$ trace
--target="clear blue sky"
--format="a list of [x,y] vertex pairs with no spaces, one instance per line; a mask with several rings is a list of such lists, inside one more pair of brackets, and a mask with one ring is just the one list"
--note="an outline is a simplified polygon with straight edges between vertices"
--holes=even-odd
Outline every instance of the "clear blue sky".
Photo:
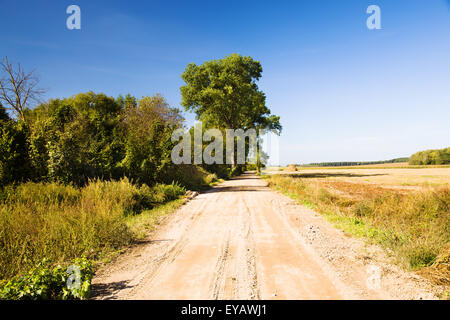
[[[180,106],[181,73],[189,62],[200,63],[235,53],[251,56],[261,62],[264,70],[259,86],[267,94],[267,102],[273,113],[280,115],[283,126],[280,155],[282,163],[304,163],[308,162],[378,160],[410,155],[420,149],[450,147],[450,4],[449,0],[407,1],[398,0],[288,1],[119,1],[42,0],[38,1],[0,0],[0,55],[22,63],[26,69],[36,69],[40,75],[42,86],[49,89],[47,97],[64,97],[91,90],[114,96],[129,93],[139,97],[160,92],[172,106]],[[71,4],[80,5],[82,13],[82,30],[66,30],[66,7]],[[368,30],[366,26],[366,8],[371,4],[380,5],[382,30]],[[186,115],[190,124],[194,115]]]

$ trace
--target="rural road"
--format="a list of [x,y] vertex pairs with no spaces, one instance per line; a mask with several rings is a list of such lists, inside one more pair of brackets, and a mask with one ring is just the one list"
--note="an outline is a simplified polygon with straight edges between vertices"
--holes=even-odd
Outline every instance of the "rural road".
[[315,212],[268,188],[265,181],[252,174],[247,174],[225,182],[191,200],[175,212],[167,216],[145,242],[131,248],[115,261],[100,269],[93,281],[94,299],[434,299],[431,285],[414,274],[405,272],[390,263],[381,250],[351,237],[336,229]]

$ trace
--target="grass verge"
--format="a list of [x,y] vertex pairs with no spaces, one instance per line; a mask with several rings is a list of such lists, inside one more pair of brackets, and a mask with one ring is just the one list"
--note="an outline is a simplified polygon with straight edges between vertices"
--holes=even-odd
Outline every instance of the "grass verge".
[[322,214],[337,227],[353,235],[381,245],[385,248],[405,267],[416,271],[428,277],[436,283],[450,287],[450,189],[446,187],[402,194],[367,185],[352,183],[346,183],[316,179],[300,178],[296,176],[272,175],[265,176],[270,186],[280,191]]
[[185,189],[177,184],[166,185],[158,184],[152,187],[132,185],[126,178],[119,181],[92,181],[82,189],[51,183],[27,183],[3,190],[3,202],[0,207],[0,279],[7,279],[24,273],[45,259],[62,264],[69,260],[84,256],[92,260],[99,260],[108,253],[130,244],[138,237],[136,230],[130,227],[129,223],[134,217],[143,213],[147,217],[149,209],[156,208],[170,201],[175,200],[185,193]]
[[[157,184],[151,187],[144,185],[135,185],[125,178],[119,181],[90,181],[85,187],[79,188],[53,183],[26,183],[15,186],[7,186],[0,191],[0,299],[83,299],[89,296],[93,268],[107,262],[134,243],[146,237],[159,223],[162,217],[176,210],[187,200],[183,197],[187,190],[178,183],[164,184]],[[181,177],[190,182],[188,186],[198,190],[208,188],[220,182],[215,174],[210,174],[200,168],[185,168]],[[82,275],[82,289],[73,289],[66,282],[71,277],[66,271],[69,266],[88,270]]]

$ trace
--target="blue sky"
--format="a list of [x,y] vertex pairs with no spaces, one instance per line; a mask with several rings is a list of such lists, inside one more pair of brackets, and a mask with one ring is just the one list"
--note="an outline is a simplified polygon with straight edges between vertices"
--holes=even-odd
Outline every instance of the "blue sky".
[[[38,1],[0,0],[0,27],[2,31],[0,55],[22,63],[26,69],[37,69],[43,86],[49,89],[47,97],[64,97],[91,90],[114,96],[129,93],[139,97],[160,92],[172,106],[180,106],[179,88],[183,83],[180,76],[188,63],[220,58],[232,53],[248,55],[261,62],[264,71],[259,86],[267,94],[267,103],[273,113],[280,115],[284,129],[280,141],[280,159],[283,164],[346,160],[351,161],[378,160],[410,155],[418,150],[450,147],[450,2],[446,0],[410,1],[349,0],[343,1],[211,1],[118,1],[42,0]],[[66,9],[72,3],[81,7],[82,29],[70,31],[66,27]],[[366,9],[371,3],[381,7],[381,30],[368,30],[366,26]],[[186,113],[187,122],[192,123],[194,116]]]

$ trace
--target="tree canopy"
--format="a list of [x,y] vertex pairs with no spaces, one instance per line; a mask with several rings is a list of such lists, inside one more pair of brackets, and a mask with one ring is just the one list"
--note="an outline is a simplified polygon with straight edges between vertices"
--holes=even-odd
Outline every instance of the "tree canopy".
[[56,181],[66,184],[84,185],[91,178],[116,179],[126,176],[138,183],[152,184],[162,181],[169,183],[178,179],[170,159],[170,153],[173,146],[171,135],[174,130],[182,126],[183,119],[178,109],[170,107],[162,96],[144,97],[139,100],[129,95],[115,99],[100,93],[89,92],[62,99],[52,99],[32,109],[24,109],[23,113],[27,119],[26,123],[20,119],[10,119],[0,104],[0,186],[11,183],[31,180],[36,181]]
[[182,100],[181,105],[185,107],[185,111],[192,111],[196,113],[197,117],[209,127],[236,129],[244,129],[266,127],[280,131],[279,117],[272,115],[270,110],[266,105],[266,96],[258,87],[257,82],[262,76],[262,67],[259,61],[255,61],[250,57],[246,57],[236,54],[232,54],[222,59],[209,61],[199,65],[190,62],[181,77],[186,84],[181,89]]
[[450,164],[450,147],[448,148],[431,150],[421,151],[416,153],[411,156],[409,160],[409,164],[414,165],[437,165]]

